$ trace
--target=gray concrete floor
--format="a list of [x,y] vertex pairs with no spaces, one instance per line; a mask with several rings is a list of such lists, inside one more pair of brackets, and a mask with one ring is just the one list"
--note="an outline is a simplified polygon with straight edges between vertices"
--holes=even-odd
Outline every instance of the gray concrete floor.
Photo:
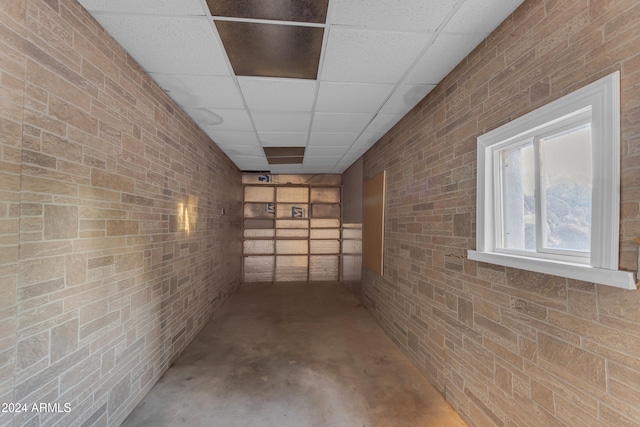
[[277,284],[244,284],[227,302],[125,421],[122,426],[261,426],[295,427],[312,426],[401,426],[460,427],[466,425],[440,395],[398,349],[354,296],[338,283],[281,283]]

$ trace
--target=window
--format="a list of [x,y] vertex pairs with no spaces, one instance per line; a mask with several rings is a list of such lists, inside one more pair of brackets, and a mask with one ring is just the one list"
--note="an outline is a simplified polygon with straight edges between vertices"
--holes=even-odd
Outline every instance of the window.
[[468,253],[470,259],[630,289],[637,288],[632,272],[618,271],[619,206],[620,116],[619,72],[616,72],[498,128],[478,138],[477,250]]

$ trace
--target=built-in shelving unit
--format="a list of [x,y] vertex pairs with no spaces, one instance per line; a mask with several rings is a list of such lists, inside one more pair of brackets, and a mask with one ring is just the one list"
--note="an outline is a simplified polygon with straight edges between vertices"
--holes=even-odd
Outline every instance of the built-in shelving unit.
[[243,179],[244,196],[243,207],[243,273],[245,282],[300,281],[335,281],[339,279],[341,256],[341,188],[339,175],[284,175],[244,174]]

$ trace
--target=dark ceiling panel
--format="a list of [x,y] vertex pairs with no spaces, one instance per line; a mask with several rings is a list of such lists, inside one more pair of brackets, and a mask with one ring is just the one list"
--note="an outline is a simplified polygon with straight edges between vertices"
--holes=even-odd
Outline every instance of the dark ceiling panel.
[[267,158],[268,164],[276,165],[281,164],[302,164],[303,162],[304,157],[278,157],[274,158]]
[[267,158],[268,164],[302,164],[304,159],[305,147],[262,147]]
[[314,23],[325,23],[326,19],[328,0],[219,0],[206,0],[212,15],[215,16],[272,20],[277,20]]
[[305,147],[263,147],[264,152],[267,157],[286,157],[299,156],[303,156],[305,152]]
[[216,21],[217,28],[236,75],[243,76],[278,77],[287,78],[316,79],[318,71],[324,28],[225,21]]

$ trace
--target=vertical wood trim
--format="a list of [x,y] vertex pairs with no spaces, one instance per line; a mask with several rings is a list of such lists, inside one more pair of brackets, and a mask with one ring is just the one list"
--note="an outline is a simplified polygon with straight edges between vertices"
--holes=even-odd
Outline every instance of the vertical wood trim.
[[385,193],[385,171],[369,179],[364,182],[364,205],[363,228],[363,266],[381,275],[383,274],[383,254],[384,232],[384,215]]

